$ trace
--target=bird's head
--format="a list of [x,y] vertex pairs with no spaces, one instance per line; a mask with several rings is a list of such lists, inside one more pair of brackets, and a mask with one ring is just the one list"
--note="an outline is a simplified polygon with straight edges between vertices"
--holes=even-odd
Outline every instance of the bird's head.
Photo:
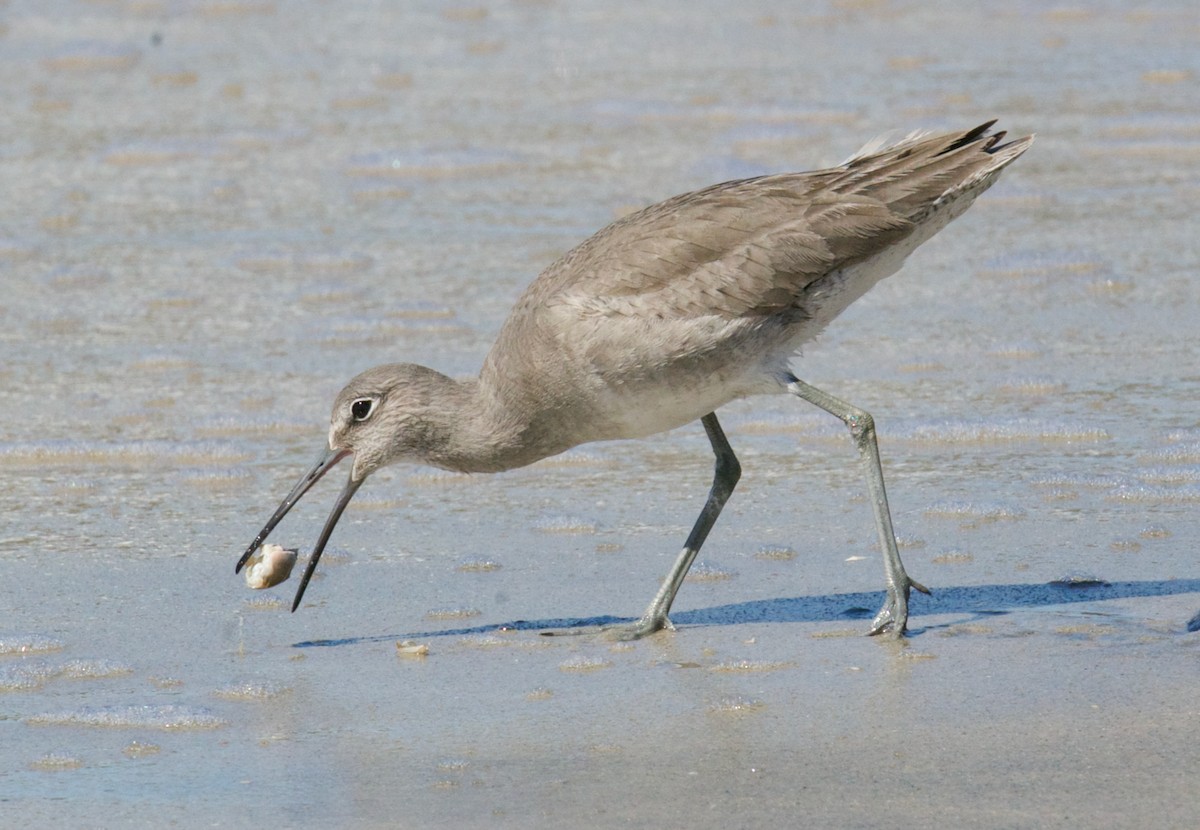
[[438,389],[454,382],[432,370],[412,364],[387,364],[367,370],[350,381],[336,398],[331,412],[328,447],[282,502],[238,562],[235,572],[241,569],[274,528],[309,489],[330,470],[348,456],[353,458],[350,475],[334,506],[311,554],[293,603],[293,611],[298,607],[318,561],[342,513],[366,478],[381,467],[398,461],[426,459],[444,429],[436,425],[442,421],[429,418]]

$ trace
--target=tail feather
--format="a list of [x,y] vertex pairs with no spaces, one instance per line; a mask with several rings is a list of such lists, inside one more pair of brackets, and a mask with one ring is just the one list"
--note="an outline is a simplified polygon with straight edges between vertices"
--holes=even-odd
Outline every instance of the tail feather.
[[978,194],[993,182],[1002,169],[1022,154],[1034,140],[1032,135],[1005,142],[1006,131],[991,131],[993,120],[965,132],[936,134],[914,133],[896,143],[875,150],[873,141],[841,167],[829,186],[834,191],[845,194],[856,193],[878,200],[909,221],[918,222],[947,202],[956,200],[970,193]]

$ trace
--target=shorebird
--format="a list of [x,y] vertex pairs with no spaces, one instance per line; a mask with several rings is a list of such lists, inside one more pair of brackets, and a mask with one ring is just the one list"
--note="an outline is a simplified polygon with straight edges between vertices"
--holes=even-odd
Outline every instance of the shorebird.
[[910,590],[929,591],[907,575],[896,547],[872,415],[800,380],[790,368],[790,360],[852,302],[899,268],[914,249],[967,209],[1032,142],[1033,135],[1006,142],[992,121],[970,130],[936,134],[915,133],[890,145],[878,139],[835,168],[730,181],[669,199],[617,220],[562,256],[535,279],[516,303],[477,377],[459,381],[417,364],[380,365],[354,377],[333,402],[327,449],[290,492],[240,559],[239,571],[278,523],[315,482],[346,457],[353,457],[350,475],[311,553],[291,610],[297,609],[331,533],[355,493],[372,472],[395,462],[418,462],[452,471],[495,472],[521,467],[588,442],[646,437],[700,420],[715,454],[715,472],[708,498],[668,576],[639,620],[615,627],[615,636],[632,639],[673,627],[667,615],[685,576],[740,476],[740,465],[714,413],[727,402],[758,394],[788,392],[838,417],[849,428],[864,467],[885,569],[886,597],[868,633],[905,634]]

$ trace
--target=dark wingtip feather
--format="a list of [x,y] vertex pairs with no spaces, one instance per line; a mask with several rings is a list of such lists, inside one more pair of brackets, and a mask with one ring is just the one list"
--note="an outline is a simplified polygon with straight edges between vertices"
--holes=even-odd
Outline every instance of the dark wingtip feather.
[[948,154],[971,144],[983,138],[989,139],[989,143],[983,147],[985,151],[989,150],[997,139],[1004,137],[1003,130],[994,136],[988,136],[988,130],[997,123],[998,119],[992,119],[965,133],[957,139],[946,146],[938,155]]
[[1017,155],[1024,151],[1033,141],[1035,136],[1032,134],[1001,143],[1007,135],[1007,130],[1000,130],[993,133],[988,133],[989,129],[997,123],[997,119],[992,119],[977,127],[968,131],[941,150],[938,155],[945,155],[968,146],[981,140],[986,141],[980,149],[990,155],[1000,154],[1007,150],[1011,152],[1016,151]]

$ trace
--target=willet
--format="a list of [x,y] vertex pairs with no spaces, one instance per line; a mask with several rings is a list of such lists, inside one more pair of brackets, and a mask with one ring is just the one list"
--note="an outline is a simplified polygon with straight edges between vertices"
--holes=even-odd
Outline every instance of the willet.
[[1001,144],[1004,133],[991,131],[994,120],[969,131],[911,135],[895,143],[873,142],[838,167],[811,172],[779,174],[728,182],[666,200],[614,222],[554,262],[528,287],[505,322],[478,378],[456,380],[416,364],[388,364],[370,369],[351,380],[334,401],[327,450],[288,495],[236,564],[239,571],[278,523],[311,486],[344,458],[354,456],[350,475],[314,547],[291,609],[296,610],[331,534],[351,498],[370,474],[388,464],[407,460],[461,472],[495,472],[521,467],[587,442],[645,437],[700,419],[715,454],[715,475],[707,500],[670,572],[641,619],[615,632],[629,640],[672,626],[667,615],[687,572],[740,477],[740,465],[714,413],[724,403],[755,394],[788,392],[840,418],[849,428],[862,459],[884,562],[887,595],[869,633],[905,633],[910,590],[929,591],[907,575],[899,555],[888,508],[873,419],[869,414],[796,378],[789,366],[790,358],[860,295],[898,269],[913,250],[969,207],[1032,142],[1033,135]]

